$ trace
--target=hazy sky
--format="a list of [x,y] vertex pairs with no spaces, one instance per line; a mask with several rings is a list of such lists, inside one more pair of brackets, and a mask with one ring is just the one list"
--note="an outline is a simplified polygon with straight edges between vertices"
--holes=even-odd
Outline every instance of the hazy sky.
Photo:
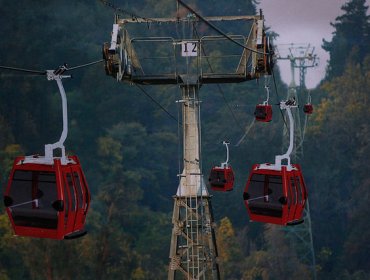
[[[310,44],[315,47],[315,52],[319,58],[319,66],[315,68],[311,68],[307,69],[306,84],[308,88],[312,88],[316,86],[325,75],[325,70],[329,56],[321,47],[323,38],[330,42],[334,29],[329,22],[335,22],[335,18],[343,13],[341,6],[349,0],[260,0],[260,7],[265,15],[266,25],[271,27],[271,29],[280,35],[275,42],[279,48],[279,44]],[[281,71],[283,80],[288,84],[291,79],[291,75],[288,61],[284,61],[279,60],[278,64]],[[298,83],[298,76],[296,73],[296,83]],[[280,48],[283,49],[288,47],[282,45]],[[369,7],[370,0],[367,0],[367,4]]]

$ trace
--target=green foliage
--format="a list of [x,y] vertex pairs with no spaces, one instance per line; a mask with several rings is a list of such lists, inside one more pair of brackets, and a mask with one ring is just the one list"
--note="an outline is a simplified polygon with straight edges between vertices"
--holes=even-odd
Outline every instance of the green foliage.
[[336,18],[336,22],[331,24],[335,29],[333,38],[331,42],[323,40],[323,47],[330,55],[327,77],[331,78],[339,76],[343,74],[345,70],[344,66],[347,58],[350,58],[357,63],[362,63],[362,62],[368,53],[368,47],[370,44],[370,17],[367,13],[368,6],[366,6],[366,0],[351,0],[344,4],[342,7],[344,14]]
[[225,217],[220,220],[220,224],[217,228],[216,234],[217,240],[218,252],[219,262],[222,278],[223,279],[240,279],[242,275],[240,268],[240,264],[243,258],[242,252],[239,246],[233,226],[229,218]]
[[[0,215],[0,279],[121,279],[166,279],[171,228],[172,195],[176,192],[182,141],[176,131],[181,128],[136,87],[120,84],[105,75],[101,64],[73,72],[74,79],[64,81],[69,107],[69,135],[66,144],[69,153],[80,157],[92,194],[92,204],[87,220],[88,235],[78,240],[66,242],[14,237],[5,213]],[[343,6],[344,15],[340,16],[333,25],[336,30],[332,42],[324,42],[324,47],[330,54],[328,78],[314,97],[318,103],[306,134],[305,155],[302,164],[309,191],[314,238],[320,279],[368,279],[370,271],[368,242],[370,230],[367,221],[370,215],[368,206],[370,185],[368,157],[370,153],[368,142],[370,137],[369,118],[370,59],[368,49],[369,20],[363,0],[352,0]],[[224,279],[309,279],[309,271],[281,230],[249,222],[241,196],[251,165],[258,162],[270,162],[281,152],[283,123],[278,109],[274,108],[272,123],[255,123],[239,146],[234,146],[242,137],[254,118],[253,113],[255,105],[265,99],[265,92],[261,81],[239,84],[202,86],[201,90],[202,106],[202,163],[205,176],[212,166],[224,161],[225,154],[222,140],[230,140],[231,163],[236,174],[235,191],[228,193],[212,193],[217,227],[217,235],[221,273]],[[1,64],[34,69],[52,69],[65,62],[72,66],[100,59],[102,42],[109,41],[113,12],[97,1],[75,1],[70,3],[53,1],[22,1],[0,1]],[[57,139],[61,130],[60,101],[56,86],[42,77],[20,76],[16,73],[0,71],[0,160],[1,180],[4,187],[15,155],[43,153],[43,145]],[[255,1],[208,1],[188,1],[204,15],[237,14],[256,14]],[[154,1],[137,0],[133,1],[115,1],[116,5],[143,16],[175,16],[176,2],[168,0]],[[175,102],[179,97],[179,88],[167,86],[148,86],[144,89],[174,116],[178,116]],[[287,91],[275,72],[279,93]],[[166,49],[158,47],[154,52],[164,56]],[[222,64],[214,58],[213,65],[217,71]],[[271,103],[279,102],[273,94]],[[213,50],[213,57],[217,56],[217,50]]]

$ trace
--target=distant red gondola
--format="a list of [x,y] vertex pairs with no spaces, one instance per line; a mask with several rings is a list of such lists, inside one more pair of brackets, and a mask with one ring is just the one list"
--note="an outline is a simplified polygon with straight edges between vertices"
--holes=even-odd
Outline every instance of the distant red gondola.
[[254,114],[257,121],[266,122],[270,122],[272,119],[272,106],[267,104],[257,104],[256,107]]
[[305,114],[312,114],[313,112],[313,105],[311,103],[311,96],[309,91],[308,93],[308,100],[306,104],[304,105],[303,110]]
[[[45,156],[35,156],[19,157],[15,159],[4,196],[4,204],[15,234],[21,236],[57,239],[68,239],[80,237],[86,233],[84,226],[90,202],[90,193],[77,156],[66,156],[64,144],[68,133],[67,102],[61,79],[71,77],[62,75],[66,69],[65,65],[54,71],[48,69],[47,74],[48,80],[56,80],[62,99],[63,121],[63,129],[59,142],[45,145]],[[61,157],[54,157],[53,153],[58,148],[61,153]]]
[[312,114],[313,112],[313,105],[309,103],[307,104],[305,104],[303,108],[304,113],[307,114]]
[[216,166],[212,168],[209,177],[209,182],[212,190],[217,191],[229,191],[233,190],[234,180],[234,175],[233,171],[231,167],[228,163],[229,158],[229,154],[228,145],[230,143],[224,141],[223,143],[226,147],[227,151],[227,157],[226,162],[222,163],[220,167]]
[[[257,164],[253,165],[252,170],[250,174],[243,194],[243,198],[251,221],[276,224],[281,225],[294,225],[303,222],[302,216],[307,196],[306,188],[302,173],[299,165],[290,163],[290,155],[293,149],[294,131],[294,124],[292,115],[290,109],[292,107],[296,107],[293,101],[287,101],[280,104],[280,109],[286,109],[290,122],[290,144],[286,154],[275,156],[275,164]],[[282,164],[283,160],[287,161],[286,165]]]
[[209,180],[210,186],[211,184],[211,189],[215,191],[229,191],[233,190],[234,178],[234,174],[232,169],[230,166],[225,168],[219,167],[213,167],[210,173]]
[[269,98],[269,88],[266,84],[265,87],[267,95],[267,99],[261,104],[256,105],[255,112],[254,111],[255,118],[257,121],[264,122],[270,122],[272,119],[272,106],[268,104]]
[[78,159],[76,156],[68,157],[69,164],[62,165],[60,159],[54,159],[52,165],[28,162],[25,163],[25,157],[19,157],[15,159],[4,196],[4,202],[13,228],[16,235],[44,238],[61,239],[75,238],[85,234],[84,225],[90,201],[90,195],[87,184]]

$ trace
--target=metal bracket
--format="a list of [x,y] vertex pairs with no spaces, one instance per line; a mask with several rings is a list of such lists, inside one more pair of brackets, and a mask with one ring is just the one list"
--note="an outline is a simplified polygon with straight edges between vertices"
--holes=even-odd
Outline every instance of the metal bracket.
[[229,146],[230,142],[225,141],[224,140],[222,144],[225,145],[226,149],[226,161],[222,163],[221,164],[221,168],[226,168],[228,167],[229,155],[229,149],[228,144]]
[[280,103],[280,109],[282,110],[286,110],[288,115],[289,121],[289,135],[290,139],[289,146],[285,154],[281,155],[277,155],[275,158],[275,164],[263,164],[259,165],[260,170],[261,169],[276,170],[281,170],[282,166],[282,160],[287,160],[287,164],[286,166],[288,171],[290,171],[294,169],[292,165],[291,164],[290,156],[293,150],[294,140],[294,120],[291,112],[291,108],[297,108],[297,106],[296,102],[293,98],[292,100],[282,101]]
[[68,134],[68,123],[67,104],[67,100],[64,88],[62,82],[62,78],[71,78],[71,75],[62,75],[67,69],[67,65],[64,65],[55,70],[47,70],[46,72],[47,76],[47,80],[50,81],[55,80],[58,86],[62,101],[63,123],[63,129],[59,141],[52,144],[45,144],[45,156],[43,157],[27,156],[23,162],[24,163],[35,163],[46,164],[50,165],[54,163],[54,157],[53,153],[55,149],[61,149],[61,155],[60,159],[63,166],[74,161],[68,159],[66,156],[64,144]]

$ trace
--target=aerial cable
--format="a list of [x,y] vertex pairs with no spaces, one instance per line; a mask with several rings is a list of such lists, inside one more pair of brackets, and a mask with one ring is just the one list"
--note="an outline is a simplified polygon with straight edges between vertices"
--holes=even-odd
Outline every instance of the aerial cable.
[[[305,119],[303,129],[301,142],[297,145],[296,149],[297,149],[303,146],[303,144],[305,140],[306,128],[307,130],[308,124],[309,114],[305,114]],[[311,102],[311,96],[309,90],[308,92],[308,98],[310,104]]]
[[[99,60],[76,66],[72,67],[68,67],[67,64],[64,64],[56,69],[55,68],[54,74],[60,75],[67,71],[69,71],[77,69],[86,67],[100,63],[104,61],[102,58],[101,60]],[[27,69],[0,65],[0,69],[15,71],[21,72],[29,74],[38,75],[46,75],[47,73],[47,71],[43,71]]]
[[179,3],[187,9],[194,14],[202,21],[218,33],[226,38],[232,42],[238,45],[243,48],[255,53],[265,55],[272,55],[271,53],[267,53],[258,51],[248,47],[235,40],[228,35],[220,29],[210,22],[205,18],[198,13],[193,9],[181,0],[177,0]]
[[244,129],[236,117],[233,111],[230,106],[230,105],[226,99],[225,95],[220,85],[219,84],[215,85],[217,86],[227,107],[231,114],[234,120],[238,126],[241,130],[245,130]]
[[237,143],[235,146],[236,147],[238,147],[243,141],[248,134],[251,129],[255,123],[255,119],[256,120],[254,117],[252,121],[246,130],[245,133]]
[[74,70],[77,69],[86,67],[100,63],[104,61],[104,59],[99,60],[88,63],[72,67],[67,67],[66,71]]
[[42,71],[26,69],[13,67],[5,66],[0,65],[0,69],[16,71],[21,72],[32,74],[42,75],[46,75],[46,71]]
[[[277,85],[274,73],[274,71],[272,68],[272,75],[274,84],[275,92],[277,96],[278,102],[280,102],[280,98],[278,92]],[[286,128],[289,130],[283,113],[281,108],[280,107],[279,105],[279,110],[281,114],[283,120]]]
[[[230,105],[225,96],[224,92],[219,84],[216,84],[217,87],[225,103],[233,118],[238,127],[243,131],[244,131],[244,129],[237,118],[236,117]],[[205,50],[205,48],[203,45],[202,50],[202,51],[209,67],[212,73],[214,73],[214,71],[211,64],[210,63]],[[195,33],[199,40],[199,34],[195,26],[194,27]]]
[[167,110],[157,101],[143,88],[137,84],[135,82],[135,86],[141,90],[139,91],[141,91],[154,103],[162,110],[172,119],[177,122],[179,122],[180,126],[182,125],[181,122],[177,121],[179,120]]
[[100,2],[106,6],[111,8],[114,9],[116,13],[120,13],[123,14],[128,15],[133,18],[136,19],[142,19],[149,22],[149,21],[154,22],[158,22],[157,20],[150,18],[142,17],[131,12],[123,9],[114,5],[114,4],[108,1],[100,0]]

